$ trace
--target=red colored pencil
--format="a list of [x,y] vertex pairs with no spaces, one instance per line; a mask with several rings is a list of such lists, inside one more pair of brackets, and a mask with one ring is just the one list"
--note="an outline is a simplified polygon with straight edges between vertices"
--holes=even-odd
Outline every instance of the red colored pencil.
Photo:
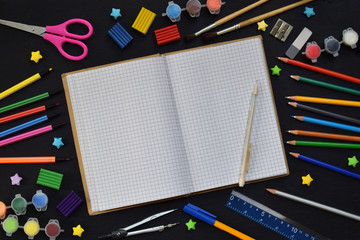
[[61,104],[57,103],[56,104],[46,105],[44,105],[34,108],[24,111],[14,114],[4,117],[0,118],[0,124],[1,124],[12,121],[18,119],[28,116],[38,113],[46,111],[46,110],[56,106],[58,106]]
[[288,64],[300,67],[306,69],[316,72],[322,73],[322,74],[331,76],[337,78],[347,81],[352,82],[358,84],[360,84],[360,79],[358,78],[347,75],[330,70],[308,64],[295,60],[283,57],[278,57],[276,58]]

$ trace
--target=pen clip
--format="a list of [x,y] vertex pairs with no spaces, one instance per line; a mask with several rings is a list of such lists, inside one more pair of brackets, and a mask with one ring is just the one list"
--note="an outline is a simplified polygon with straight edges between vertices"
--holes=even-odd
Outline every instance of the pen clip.
[[192,204],[188,203],[182,210],[193,216],[211,225],[213,225],[217,217],[214,215]]

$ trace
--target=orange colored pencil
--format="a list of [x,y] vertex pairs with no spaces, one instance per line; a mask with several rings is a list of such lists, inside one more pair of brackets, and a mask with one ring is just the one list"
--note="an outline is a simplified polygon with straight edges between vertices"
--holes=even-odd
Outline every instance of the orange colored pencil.
[[287,132],[294,135],[304,136],[320,138],[334,139],[348,141],[360,142],[360,137],[358,136],[347,135],[337,134],[328,133],[311,131],[299,130],[288,130]]
[[276,58],[288,64],[296,66],[302,68],[307,69],[312,71],[317,72],[337,78],[347,81],[352,82],[358,84],[360,84],[360,79],[358,78],[347,75],[330,70],[315,66],[308,64],[295,60],[283,57],[278,57]]
[[338,99],[322,98],[317,97],[299,96],[287,96],[284,98],[289,99],[295,101],[304,102],[317,103],[321,104],[338,105],[356,107],[360,107],[360,101],[354,101]]
[[30,163],[54,163],[60,161],[67,161],[70,159],[68,158],[62,158],[51,156],[46,156],[42,157],[0,157],[0,164],[11,164]]

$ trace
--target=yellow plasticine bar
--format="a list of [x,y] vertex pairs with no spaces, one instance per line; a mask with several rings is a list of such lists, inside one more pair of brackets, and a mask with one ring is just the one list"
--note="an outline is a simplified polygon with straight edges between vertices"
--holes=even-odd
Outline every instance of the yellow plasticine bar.
[[156,14],[147,9],[143,7],[142,8],[139,13],[132,26],[134,29],[144,34],[145,35],[150,27],[156,16]]

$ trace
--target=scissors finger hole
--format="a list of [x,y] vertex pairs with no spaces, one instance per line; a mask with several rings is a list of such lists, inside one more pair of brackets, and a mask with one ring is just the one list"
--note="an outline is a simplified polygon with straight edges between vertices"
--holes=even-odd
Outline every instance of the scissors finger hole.
[[84,51],[82,47],[78,45],[66,42],[64,43],[63,43],[62,47],[64,51],[68,54],[72,56],[80,56]]
[[79,23],[72,23],[68,25],[66,29],[69,33],[71,33],[79,35],[86,35],[89,31],[88,27],[86,25]]

